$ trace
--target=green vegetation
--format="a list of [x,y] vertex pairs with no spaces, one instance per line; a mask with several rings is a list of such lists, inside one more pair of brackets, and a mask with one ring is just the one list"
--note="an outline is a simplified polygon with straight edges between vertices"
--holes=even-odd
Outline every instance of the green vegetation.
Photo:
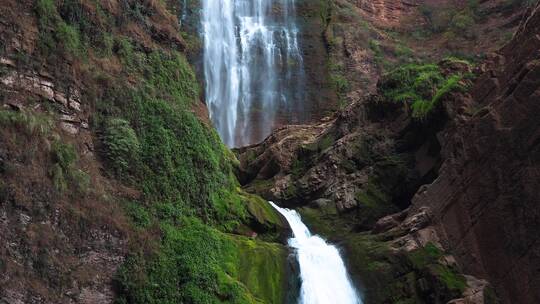
[[56,31],[56,36],[59,41],[61,41],[64,47],[69,53],[73,54],[77,54],[81,49],[81,43],[80,34],[78,29],[63,22],[59,22]]
[[77,29],[69,25],[63,21],[58,11],[56,4],[53,0],[38,0],[36,3],[36,12],[38,19],[38,24],[40,32],[40,38],[39,42],[40,50],[45,56],[54,56],[54,53],[60,49],[63,49],[67,52],[71,52],[72,55],[78,55],[81,44],[80,39],[80,35]]
[[329,80],[330,84],[336,93],[338,97],[340,106],[342,107],[346,105],[346,95],[350,88],[350,84],[345,76],[344,67],[342,63],[338,63],[333,61],[334,60],[329,59],[328,70],[329,68]]
[[282,285],[285,280],[285,264],[286,250],[282,245],[266,243],[236,236],[228,236],[194,218],[182,218],[179,224],[175,225],[166,224],[162,225],[163,238],[158,253],[152,258],[145,257],[143,253],[133,254],[118,272],[117,280],[123,296],[117,303],[279,303],[285,292]]
[[385,57],[384,53],[382,49],[381,44],[378,40],[373,39],[369,39],[369,47],[372,51],[373,52],[375,61],[380,68],[383,69],[388,68],[391,64]]
[[471,39],[475,38],[474,25],[483,18],[483,14],[479,9],[479,3],[475,0],[469,0],[467,6],[458,9],[453,7],[431,5],[425,4],[420,6],[420,10],[427,22],[427,27],[423,32],[424,34],[443,33],[446,38],[453,39],[461,38],[466,39]]
[[399,210],[396,206],[392,204],[391,196],[390,196],[382,190],[373,182],[369,182],[363,189],[363,190],[356,193],[356,199],[359,204],[359,212],[362,214],[361,219],[363,225],[368,226],[374,223],[375,221],[383,216],[399,211]]
[[467,285],[464,277],[458,274],[455,269],[440,263],[440,260],[444,255],[443,251],[430,242],[425,246],[409,253],[407,257],[414,269],[428,276],[433,276],[442,286],[442,287],[446,292],[455,296],[459,296],[465,289]]
[[136,166],[139,160],[141,147],[136,134],[127,121],[122,119],[117,118],[115,119],[111,119],[106,123],[105,128],[103,141],[106,148],[106,154],[113,171],[120,177],[123,173],[127,173],[132,165]]
[[39,113],[31,113],[14,111],[4,110],[0,110],[0,126],[7,127],[14,127],[20,131],[24,131],[28,135],[37,135],[41,136],[49,134],[53,127],[53,122],[50,116],[45,114]]
[[412,116],[417,119],[425,119],[441,101],[441,99],[452,92],[464,89],[464,85],[460,83],[464,76],[461,74],[453,74],[445,77],[440,67],[434,64],[406,64],[395,69],[386,74],[380,88],[387,99],[394,102],[403,102],[411,105],[412,112]]
[[[155,250],[135,252],[126,262],[118,274],[116,282],[122,288],[118,303],[249,303],[272,302],[281,295],[275,286],[284,282],[285,276],[270,276],[261,256],[275,254],[275,263],[285,262],[280,245],[253,241],[254,247],[274,250],[259,250],[249,258],[244,255],[240,261],[242,237],[225,234],[240,231],[249,236],[252,225],[257,227],[261,240],[276,241],[277,227],[282,221],[266,202],[241,192],[232,172],[234,156],[221,142],[215,131],[197,118],[190,108],[198,101],[199,88],[194,73],[184,56],[176,52],[142,52],[136,43],[125,37],[115,37],[116,53],[123,65],[126,76],[137,81],[137,86],[118,85],[117,80],[99,78],[110,83],[96,103],[97,114],[92,124],[102,133],[104,153],[112,173],[143,192],[139,201],[126,202],[124,209],[140,232],[161,230],[162,236],[154,245]],[[256,275],[257,281],[241,281],[245,276],[252,280]],[[277,275],[283,270],[275,269]]]
[[94,3],[95,7],[95,11],[90,15],[82,2],[74,0],[67,0],[59,2],[52,0],[37,0],[35,6],[35,12],[38,18],[39,38],[39,49],[42,55],[52,63],[54,58],[58,63],[61,58],[71,60],[77,60],[86,61],[89,49],[93,51],[99,56],[104,57],[112,56],[113,42],[112,28],[122,20],[117,20],[104,10],[101,7],[99,3]]
[[252,216],[258,225],[262,225],[263,232],[271,232],[276,233],[276,227],[283,227],[284,225],[283,221],[279,214],[275,212],[274,208],[264,200],[258,196],[246,193],[243,193],[242,195],[247,206],[247,210]]
[[285,265],[288,252],[284,246],[277,244],[266,243],[245,238],[233,238],[236,249],[233,256],[230,257],[230,263],[238,272],[235,276],[259,299],[264,303],[282,303],[287,293],[286,278],[287,274]]
[[[139,3],[131,1],[120,1],[117,8],[101,8],[99,1],[82,2],[77,0],[35,0],[34,7],[39,33],[37,52],[30,56],[22,53],[19,58],[30,65],[34,59],[55,79],[55,87],[71,88],[74,84],[84,84],[79,87],[92,130],[99,140],[94,151],[106,162],[100,169],[93,158],[79,157],[77,149],[93,137],[84,132],[84,139],[72,138],[65,133],[55,134],[53,120],[45,114],[0,110],[0,126],[11,131],[8,144],[18,148],[38,135],[40,139],[32,141],[32,151],[49,144],[40,158],[20,157],[25,165],[39,167],[33,162],[47,160],[45,170],[35,170],[51,179],[39,178],[47,187],[52,183],[56,191],[45,194],[66,204],[66,212],[75,212],[85,220],[94,216],[88,210],[103,203],[110,204],[98,212],[110,229],[129,239],[129,255],[115,277],[118,294],[117,303],[281,303],[285,295],[287,249],[277,242],[284,228],[283,219],[265,200],[242,191],[232,171],[237,159],[223,144],[214,130],[199,118],[194,110],[200,98],[198,81],[185,56],[154,37],[152,21],[147,18],[166,9],[163,1]],[[38,269],[46,277],[48,254],[43,254]],[[8,181],[0,180],[0,197],[8,195]],[[44,101],[39,109],[56,110],[61,106]],[[196,48],[198,42],[186,33],[190,50]],[[1,162],[0,171],[14,170]],[[116,203],[123,207],[127,220],[117,208]],[[133,39],[134,33],[142,35],[144,39]],[[102,177],[101,168],[109,173]]]
[[367,184],[363,186],[361,190],[356,193],[356,200],[359,204],[358,211],[358,223],[361,227],[368,228],[372,226],[380,217],[400,211],[397,205],[396,198],[401,196],[406,189],[404,188],[407,181],[408,169],[406,164],[402,157],[397,156],[375,156],[372,158],[374,170],[369,179]]
[[88,191],[90,183],[90,177],[84,171],[77,169],[75,165],[78,158],[74,145],[64,143],[56,140],[52,145],[51,152],[53,163],[50,173],[56,190],[60,192],[66,192],[71,185],[72,189],[71,194],[84,194]]

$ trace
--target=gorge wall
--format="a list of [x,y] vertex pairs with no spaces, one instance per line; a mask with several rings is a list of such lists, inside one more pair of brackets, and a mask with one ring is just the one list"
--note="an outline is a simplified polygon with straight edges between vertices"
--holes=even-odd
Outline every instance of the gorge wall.
[[[367,303],[386,303],[400,300],[421,303],[533,303],[539,302],[538,267],[538,194],[533,191],[539,186],[538,165],[538,109],[539,79],[536,65],[540,47],[535,35],[540,17],[537,3],[525,11],[511,8],[500,2],[483,1],[478,9],[489,14],[475,21],[470,31],[486,34],[458,37],[463,48],[444,42],[455,30],[452,23],[434,31],[421,42],[405,33],[392,36],[379,27],[351,29],[358,21],[344,11],[351,8],[352,2],[338,1],[333,8],[333,17],[325,34],[330,43],[329,58],[341,66],[336,72],[350,83],[342,93],[351,104],[334,116],[314,125],[289,126],[277,130],[261,144],[236,150],[241,162],[240,179],[247,189],[291,207],[298,208],[311,228],[343,246],[351,269],[359,285],[365,288]],[[439,70],[443,77],[458,79],[461,88],[450,93],[444,91],[440,102],[428,116],[419,116],[418,108],[403,105],[394,100],[393,90],[415,94],[412,83],[398,69],[381,77],[378,86],[358,80],[370,74],[379,75],[384,68],[401,65],[401,70],[413,76],[416,70]],[[420,16],[414,26],[434,26],[418,8],[431,2],[412,4],[403,11],[399,5],[388,5],[385,13],[372,14],[376,8],[359,2],[356,11],[359,15],[367,14],[398,31],[409,27],[397,21]],[[409,45],[414,53],[430,60],[443,58],[452,51],[481,55],[473,66],[465,60],[446,58],[434,66],[417,66],[397,51]],[[495,24],[498,30],[518,33],[499,50],[497,31],[486,27]],[[378,41],[370,45],[354,44],[356,36]],[[469,14],[470,7],[458,3],[456,16]],[[366,91],[375,93],[366,97]]]
[[478,104],[479,111],[474,117],[457,123],[441,136],[443,157],[445,158],[436,181],[418,193],[413,200],[413,207],[431,206],[439,230],[466,271],[488,278],[498,289],[499,295],[509,303],[534,303],[540,301],[540,281],[538,277],[540,261],[540,247],[536,236],[540,233],[538,226],[540,219],[537,188],[540,180],[538,160],[540,156],[539,125],[536,119],[540,113],[540,68],[538,64],[540,40],[533,38],[540,30],[540,10],[538,5],[531,8],[531,15],[524,20],[513,39],[492,59],[486,65],[486,70],[471,89],[474,102]]
[[352,279],[365,296],[365,303],[539,303],[539,296],[539,138],[539,4],[524,0],[438,1],[297,0],[297,19],[307,80],[305,121],[291,112],[277,114],[277,128],[264,142],[232,151],[225,147],[209,121],[200,82],[187,58],[196,64],[201,54],[201,41],[190,26],[198,22],[199,1],[71,0],[5,0],[0,7],[0,303],[284,303],[294,301],[298,282],[284,241],[290,233],[285,220],[259,194],[284,206],[297,208],[310,229],[342,247]]
[[0,6],[0,303],[280,303],[286,301],[290,268],[283,240],[287,233],[286,223],[267,202],[240,189],[232,173],[237,161],[210,125],[205,107],[200,98],[200,85],[186,57],[197,51],[198,40],[184,31],[178,19],[183,12],[179,1],[86,1],[66,0],[8,1]]

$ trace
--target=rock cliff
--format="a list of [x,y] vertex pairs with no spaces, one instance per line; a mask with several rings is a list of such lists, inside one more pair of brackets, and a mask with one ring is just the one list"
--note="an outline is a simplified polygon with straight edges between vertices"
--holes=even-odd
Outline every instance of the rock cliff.
[[[486,49],[489,55],[474,66],[459,60],[443,60],[437,65],[448,80],[456,73],[475,76],[459,78],[463,88],[446,95],[426,118],[414,119],[416,108],[389,101],[396,87],[391,74],[382,77],[374,95],[358,99],[339,113],[313,126],[291,126],[277,130],[261,144],[237,150],[241,164],[238,175],[248,191],[254,191],[291,207],[298,207],[313,229],[343,244],[351,268],[356,271],[359,284],[365,287],[367,304],[415,298],[417,303],[497,303],[535,303],[540,301],[538,271],[540,246],[537,241],[540,199],[536,190],[540,184],[538,172],[539,142],[538,106],[540,78],[538,63],[540,46],[538,37],[540,17],[539,4],[535,4],[520,20],[520,13],[507,15],[506,21],[518,19],[516,34],[505,46],[495,52]],[[451,279],[434,270],[442,264],[464,274],[464,287],[455,289],[460,279]],[[359,8],[369,13],[392,8],[376,2],[367,8],[360,3]],[[419,264],[417,258],[428,254],[427,249],[439,264]],[[411,276],[412,280],[394,287],[393,280],[399,281]],[[401,15],[394,14],[384,18],[397,21]],[[433,279],[440,282],[434,286],[425,282]]]
[[179,22],[179,1],[104,1],[52,0],[16,1],[6,0],[0,6],[0,303],[199,303],[206,302],[279,303],[285,301],[290,268],[283,240],[287,234],[286,223],[266,201],[240,190],[232,172],[236,161],[209,124],[206,109],[199,96],[200,85],[185,56],[197,51],[198,40],[184,31]]
[[540,149],[538,116],[540,112],[540,69],[539,60],[540,40],[534,37],[540,32],[540,6],[531,8],[531,15],[523,21],[514,37],[487,65],[484,73],[471,89],[478,111],[472,118],[457,121],[452,127],[440,134],[444,162],[434,183],[419,191],[413,200],[413,208],[430,205],[438,231],[466,271],[489,279],[506,303],[535,303],[540,301],[540,282],[538,277],[540,261],[540,247],[537,237],[540,233],[538,226],[540,220],[538,188],[540,184],[539,165]]

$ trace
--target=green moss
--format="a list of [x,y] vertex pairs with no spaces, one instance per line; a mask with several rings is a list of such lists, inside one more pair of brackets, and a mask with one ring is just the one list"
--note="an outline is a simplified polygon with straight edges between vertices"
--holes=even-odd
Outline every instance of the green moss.
[[117,280],[122,292],[121,300],[131,303],[254,303],[243,285],[233,279],[233,269],[228,269],[227,257],[234,253],[234,244],[226,237],[217,231],[205,225],[198,220],[185,218],[181,226],[175,227],[168,225],[161,226],[164,233],[159,253],[150,259],[140,254],[134,255],[123,265],[118,274]]
[[315,156],[323,152],[327,149],[331,147],[336,141],[335,135],[331,133],[328,133],[323,135],[316,139],[313,143],[307,144],[302,146],[302,150],[298,158],[294,161],[292,170],[296,170],[302,173],[306,170],[306,168],[310,163],[310,158]]
[[286,282],[287,282],[286,260],[288,253],[287,249],[283,245],[267,243],[240,237],[234,237],[233,240],[236,246],[236,255],[231,258],[230,263],[234,266],[238,280],[243,283],[252,294],[263,303],[283,303],[287,292]]
[[247,209],[250,215],[256,220],[258,224],[263,225],[267,229],[275,229],[275,227],[285,227],[286,225],[280,215],[269,203],[258,196],[246,193],[242,193],[243,196],[247,205]]
[[440,260],[444,255],[443,251],[431,243],[429,243],[424,247],[418,249],[407,254],[407,258],[411,263],[413,268],[417,271],[429,277],[433,277],[433,278],[437,284],[437,292],[442,293],[442,296],[451,299],[452,297],[456,297],[463,293],[467,286],[465,278],[457,272],[454,268],[441,264]]
[[[243,282],[239,277],[253,279],[253,272],[262,271],[268,261],[261,259],[253,260],[262,250],[250,257],[234,237],[224,234],[236,231],[246,225],[259,224],[269,231],[268,239],[274,240],[275,226],[280,220],[268,204],[260,199],[242,192],[233,174],[234,156],[222,143],[213,129],[200,121],[190,108],[198,99],[199,87],[193,71],[182,54],[158,51],[148,54],[139,52],[129,40],[120,39],[118,53],[130,78],[139,81],[135,88],[111,86],[97,104],[98,116],[94,124],[107,131],[103,139],[109,158],[119,162],[118,166],[131,184],[143,191],[142,201],[126,205],[126,210],[138,228],[143,229],[160,226],[163,238],[156,241],[157,251],[152,255],[137,253],[128,259],[118,274],[117,281],[121,288],[119,301],[131,303],[259,303],[268,298],[281,296],[274,286],[286,278],[267,276],[271,282],[265,282],[260,275],[256,281]],[[258,240],[257,245],[268,246],[268,254],[276,252],[271,245]],[[273,256],[273,263],[285,262],[285,256]],[[257,263],[252,269],[244,269],[248,264],[237,265],[241,263]]]
[[435,274],[438,280],[449,290],[457,295],[462,294],[465,290],[467,286],[465,278],[461,275],[456,272],[455,270],[443,265],[438,265],[432,266],[432,270]]
[[360,220],[360,224],[364,227],[368,227],[374,224],[379,218],[392,213],[398,212],[400,210],[394,205],[393,205],[391,196],[381,189],[373,182],[370,182],[362,188],[364,189],[356,194],[356,199],[359,205],[358,210]]
[[274,187],[274,183],[272,179],[265,180],[259,179],[255,179],[249,184],[244,187],[248,192],[261,194],[268,193],[269,190]]
[[122,294],[118,302],[140,303],[280,303],[286,291],[283,285],[286,280],[286,259],[287,251],[284,246],[257,241],[242,237],[226,235],[193,218],[183,218],[181,226],[162,225],[164,235],[159,253],[151,258],[145,257],[141,253],[134,255],[123,265],[116,278]]
[[426,267],[431,264],[436,263],[441,257],[442,259],[443,254],[441,250],[431,243],[428,243],[424,248],[411,252],[408,257],[412,264],[414,268],[421,269]]

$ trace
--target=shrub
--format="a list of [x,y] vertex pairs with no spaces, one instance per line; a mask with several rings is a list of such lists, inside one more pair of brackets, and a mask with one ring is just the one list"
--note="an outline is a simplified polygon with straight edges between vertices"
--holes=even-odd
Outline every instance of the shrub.
[[417,119],[425,119],[439,103],[443,97],[452,92],[463,88],[461,82],[463,75],[459,74],[455,74],[445,77],[442,73],[438,65],[430,64],[408,64],[397,68],[386,75],[383,80],[380,87],[386,99],[396,102],[403,102],[411,105],[412,111],[412,116]]
[[139,141],[135,132],[131,127],[128,121],[117,118],[115,119],[110,119],[106,124],[103,140],[106,150],[106,154],[110,164],[115,173],[120,176],[125,173],[129,172],[130,165],[135,167],[139,161],[140,145]]
[[465,12],[454,15],[450,23],[450,29],[457,35],[462,35],[467,38],[473,38],[473,33],[471,29],[475,22],[474,17],[470,14],[471,13],[467,11]]
[[329,80],[330,84],[336,93],[338,97],[340,104],[344,106],[346,94],[350,88],[350,84],[345,75],[343,69],[343,64],[331,60],[328,62],[329,76]]
[[116,44],[117,52],[121,59],[123,64],[127,67],[131,67],[134,63],[134,48],[131,42],[128,38],[124,37],[120,37],[116,39]]
[[63,143],[59,141],[55,141],[52,146],[52,151],[53,159],[62,169],[67,171],[71,170],[74,164],[77,159],[77,154],[73,145]]
[[151,224],[152,220],[151,214],[149,213],[147,209],[138,202],[130,202],[126,204],[126,208],[127,213],[131,218],[134,224],[139,227],[144,228],[148,227]]
[[45,29],[52,29],[56,23],[58,19],[58,14],[57,10],[56,5],[53,0],[38,0],[36,3],[36,13],[38,17],[38,21],[40,28]]
[[56,35],[59,42],[61,43],[65,50],[73,55],[78,55],[81,50],[81,40],[79,30],[75,27],[68,24],[64,22],[59,22],[56,31]]
[[444,82],[436,92],[430,101],[417,101],[412,104],[413,117],[418,118],[425,118],[433,109],[439,102],[442,98],[453,91],[463,88],[459,81],[463,80],[461,75],[453,75],[444,81]]

